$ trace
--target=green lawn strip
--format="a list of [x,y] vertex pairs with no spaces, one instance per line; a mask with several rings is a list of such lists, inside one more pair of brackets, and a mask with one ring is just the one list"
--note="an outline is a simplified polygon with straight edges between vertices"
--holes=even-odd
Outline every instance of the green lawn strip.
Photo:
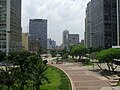
[[59,86],[61,82],[60,81],[61,79],[58,72],[57,71],[58,69],[54,67],[50,66],[49,67],[46,72],[46,74],[45,72],[46,76],[48,79],[50,83],[47,83],[47,82],[41,86],[41,90],[59,90],[58,87]]
[[71,90],[71,85],[69,79],[65,74],[64,72],[57,68],[52,66],[49,66],[49,67],[46,72],[46,77],[49,79],[50,83],[45,83],[45,84],[41,86],[41,90]]
[[61,83],[59,87],[60,90],[72,90],[71,84],[69,79],[66,74],[62,71],[59,71],[60,75],[60,76],[62,79],[61,78]]
[[[61,70],[55,67],[51,66],[49,66],[47,70],[45,72],[47,79],[48,77],[49,82],[46,81],[42,83],[44,84],[40,86],[40,90],[72,90],[71,87],[70,81],[66,74]],[[30,90],[32,90],[31,87],[33,86],[30,86],[30,81],[27,82],[29,82],[28,87],[27,89],[26,89],[26,85],[25,88],[25,90]],[[0,90],[7,90],[7,87],[5,86],[1,87],[3,86],[0,86]],[[16,88],[12,89],[9,90],[19,90]],[[19,86],[19,84],[15,84],[18,86]]]

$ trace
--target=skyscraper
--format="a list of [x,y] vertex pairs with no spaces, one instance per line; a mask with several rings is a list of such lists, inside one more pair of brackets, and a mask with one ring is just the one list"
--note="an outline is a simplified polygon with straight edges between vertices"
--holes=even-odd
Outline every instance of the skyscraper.
[[29,23],[29,27],[30,39],[30,43],[33,41],[37,41],[39,44],[38,48],[42,47],[40,48],[45,49],[47,49],[47,20],[45,19],[30,19]]
[[87,5],[86,13],[85,26],[85,40],[86,44],[85,42],[86,46],[91,47],[92,47],[92,30],[91,26],[92,28],[91,23],[92,25],[91,16],[92,18],[91,13],[91,3],[90,1]]
[[15,52],[20,50],[21,48],[21,40],[22,42],[21,38],[22,40],[21,32],[22,34],[21,23],[21,0],[0,0],[0,50],[4,52],[7,52],[7,54],[10,52],[16,51]]
[[[86,46],[96,48],[111,48],[112,46],[116,46],[117,44],[117,7],[116,9],[117,5],[116,0],[91,0],[87,6],[86,13],[86,20],[85,35],[86,33],[85,38],[85,40]],[[119,12],[120,10],[120,1],[119,3]],[[120,17],[120,14],[119,15]]]
[[67,30],[63,31],[63,48],[69,49],[68,48],[68,44],[69,46],[68,39],[69,32],[70,31]]
[[47,49],[55,49],[56,47],[56,41],[55,41],[50,38],[48,38],[47,41]]

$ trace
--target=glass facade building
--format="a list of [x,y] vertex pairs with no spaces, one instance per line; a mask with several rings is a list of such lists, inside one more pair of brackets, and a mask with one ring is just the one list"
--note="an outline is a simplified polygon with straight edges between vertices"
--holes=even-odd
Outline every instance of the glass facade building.
[[44,49],[47,49],[47,20],[45,19],[30,19],[29,23],[29,27],[30,39],[30,43],[33,41],[37,41],[39,43],[38,48],[40,48],[40,47]]

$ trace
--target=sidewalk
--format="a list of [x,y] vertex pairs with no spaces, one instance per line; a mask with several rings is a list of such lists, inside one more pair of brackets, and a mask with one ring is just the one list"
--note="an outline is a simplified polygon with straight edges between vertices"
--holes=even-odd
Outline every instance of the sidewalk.
[[108,88],[110,89],[106,89],[107,90],[115,90],[113,89],[112,89],[106,81],[108,80],[103,77],[93,73],[87,69],[90,67],[85,68],[87,67],[81,67],[75,64],[71,63],[65,63],[63,64],[52,64],[55,66],[62,69],[63,70],[68,74],[71,79],[73,83],[72,82],[74,89],[75,90],[105,90],[105,89],[104,88]]

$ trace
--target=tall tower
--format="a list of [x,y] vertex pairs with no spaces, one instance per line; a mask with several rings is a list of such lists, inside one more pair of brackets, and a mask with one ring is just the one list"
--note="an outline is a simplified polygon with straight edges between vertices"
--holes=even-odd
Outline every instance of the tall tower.
[[45,19],[30,19],[29,23],[29,27],[30,39],[30,43],[33,41],[35,41],[39,43],[38,48],[38,50],[41,46],[42,49],[47,49],[47,20]]
[[7,53],[5,54],[8,54],[10,52],[15,52],[20,50],[21,48],[21,43],[22,39],[21,32],[22,34],[21,23],[21,0],[1,0],[0,3],[0,13],[1,11],[0,16],[0,50]]
[[69,32],[70,31],[66,30],[64,31],[63,32],[63,48],[69,49],[68,48],[69,44],[68,40]]
[[90,47],[94,46],[92,44],[92,36],[93,34],[92,29],[91,23],[92,24],[91,16],[92,18],[91,13],[91,3],[90,1],[87,5],[86,12],[85,25],[85,46]]
[[[119,1],[118,3],[117,0],[92,0],[90,1],[92,2],[88,3],[86,13],[86,25],[85,29],[86,41],[85,41],[87,46],[90,47],[103,49],[101,48],[111,48],[112,46],[116,46],[118,41],[117,40],[117,35],[119,35],[117,32],[117,28],[119,29],[119,34],[120,33],[120,27],[117,27],[118,25],[117,24],[117,5],[119,6],[118,11],[120,11],[120,0]],[[120,12],[118,12],[118,17],[120,17]],[[119,20],[120,22],[120,19]]]

